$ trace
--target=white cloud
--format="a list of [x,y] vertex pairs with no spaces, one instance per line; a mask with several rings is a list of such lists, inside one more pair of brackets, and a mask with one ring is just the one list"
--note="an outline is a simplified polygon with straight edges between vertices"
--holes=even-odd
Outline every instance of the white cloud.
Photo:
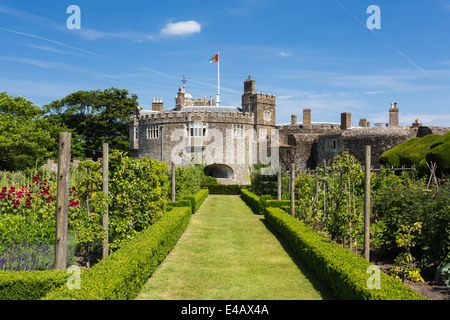
[[291,56],[291,53],[285,52],[281,51],[283,52],[279,52],[278,55],[282,57],[286,57]]
[[164,35],[185,36],[200,32],[201,30],[201,26],[198,22],[191,20],[189,21],[182,21],[174,23],[168,23],[162,30],[161,28],[161,33]]

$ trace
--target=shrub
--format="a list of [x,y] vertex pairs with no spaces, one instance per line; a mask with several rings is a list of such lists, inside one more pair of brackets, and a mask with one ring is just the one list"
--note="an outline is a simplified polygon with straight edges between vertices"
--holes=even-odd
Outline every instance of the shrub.
[[404,166],[416,166],[421,176],[427,175],[429,171],[426,163],[435,162],[438,164],[437,171],[436,173],[440,176],[450,173],[450,132],[448,132],[442,136],[435,134],[430,134],[420,138],[413,138],[387,151],[380,156],[379,161],[382,164],[397,167]]
[[61,286],[65,283],[69,275],[64,271],[27,271],[23,272],[9,271],[0,271],[0,300],[36,300],[41,298],[47,294],[48,292]]
[[263,209],[260,205],[260,197],[255,194],[249,190],[247,189],[242,188],[241,191],[241,197],[244,202],[250,207],[255,214],[263,214]]
[[369,276],[367,272],[368,268],[371,264],[361,257],[316,233],[311,228],[300,221],[292,217],[279,208],[266,208],[265,217],[271,226],[287,240],[290,245],[295,251],[321,279],[331,287],[337,297],[341,299],[354,300],[406,300],[427,299],[406,286],[399,281],[383,273],[380,274],[380,289],[368,289],[367,282]]
[[417,245],[423,260],[429,263],[437,263],[444,260],[450,253],[450,213],[449,201],[450,197],[450,189],[444,185],[438,189],[428,190],[420,185],[397,185],[389,185],[378,192],[374,202],[374,207],[373,212],[375,217],[383,222],[384,226],[381,237],[380,245],[387,250],[393,250],[397,247],[395,236],[399,228],[403,225],[412,225],[418,222],[422,223],[422,229],[417,241]]
[[201,205],[208,196],[209,192],[207,188],[205,188],[192,195],[183,196],[180,200],[186,200],[190,201],[191,205],[192,214],[193,214],[198,211]]
[[[176,177],[175,184],[176,196],[177,198],[182,197],[187,195],[191,195],[196,193],[202,189],[202,185],[212,185],[217,184],[217,179],[213,177],[206,176],[204,172],[205,165],[190,165],[182,167],[177,167],[175,170]],[[171,179],[169,179],[169,192],[171,195]],[[167,176],[171,177],[171,173],[172,172],[167,171]]]
[[210,184],[202,186],[208,188],[210,194],[218,194],[235,195],[239,195],[241,190],[242,186],[238,185],[223,185],[217,184],[211,185]]
[[130,241],[122,245],[122,247],[89,269],[81,269],[80,280],[81,289],[70,289],[63,286],[47,294],[43,299],[50,300],[64,300],[68,299],[85,300],[114,300],[133,299],[139,292],[143,284],[151,275],[159,264],[172,249],[187,226],[191,215],[191,210],[186,207],[177,207],[168,212],[154,224],[138,234]]

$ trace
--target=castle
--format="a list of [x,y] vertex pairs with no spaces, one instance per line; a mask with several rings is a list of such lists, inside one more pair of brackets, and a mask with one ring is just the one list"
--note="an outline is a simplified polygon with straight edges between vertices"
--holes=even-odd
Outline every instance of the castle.
[[342,113],[340,123],[313,122],[311,109],[303,109],[303,121],[298,123],[296,114],[291,115],[291,122],[287,124],[276,124],[276,96],[255,91],[255,81],[249,76],[244,82],[241,107],[217,105],[214,99],[194,99],[186,90],[185,85],[178,90],[175,100],[175,107],[164,110],[161,97],[153,99],[152,111],[145,111],[138,107],[136,113],[130,120],[130,148],[133,155],[139,157],[145,156],[157,160],[166,162],[170,166],[181,166],[192,163],[201,163],[205,165],[205,174],[216,178],[221,184],[250,184],[249,177],[252,166],[257,163],[266,163],[289,171],[291,161],[295,161],[295,167],[302,170],[313,169],[324,162],[329,162],[337,155],[346,150],[363,163],[365,145],[372,145],[372,163],[377,167],[379,156],[384,152],[413,137],[434,133],[442,134],[450,130],[445,127],[424,127],[417,121],[410,126],[399,126],[398,121],[399,110],[396,103],[392,103],[389,109],[389,123],[371,125],[366,119],[360,119],[358,127],[351,126],[351,113],[347,112]]

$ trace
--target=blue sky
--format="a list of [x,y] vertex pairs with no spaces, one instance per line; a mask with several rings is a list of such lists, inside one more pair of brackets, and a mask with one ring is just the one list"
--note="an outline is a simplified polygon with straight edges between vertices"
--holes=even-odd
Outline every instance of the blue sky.
[[[312,122],[339,122],[341,112],[352,112],[352,125],[357,125],[359,118],[367,118],[371,123],[388,122],[388,111],[391,102],[397,102],[400,110],[400,125],[410,125],[417,117],[425,125],[450,126],[450,0],[370,0],[287,0],[159,1],[131,0],[127,1],[43,0],[38,1],[0,0],[0,90],[14,96],[23,96],[41,106],[79,90],[107,89],[113,86],[137,94],[142,108],[149,109],[154,96],[163,98],[164,108],[171,108],[183,74],[187,78],[186,90],[196,98],[215,97],[217,90],[217,65],[207,63],[215,53],[220,52],[221,105],[240,106],[244,80],[250,75],[256,82],[256,91],[277,95],[277,123],[289,123],[291,114],[297,114],[301,122],[302,108],[312,108]],[[65,12],[70,5],[78,5],[81,11],[81,29],[68,29],[66,23],[71,14]],[[380,29],[368,30],[366,21],[372,15],[366,11],[371,4],[380,7]]]

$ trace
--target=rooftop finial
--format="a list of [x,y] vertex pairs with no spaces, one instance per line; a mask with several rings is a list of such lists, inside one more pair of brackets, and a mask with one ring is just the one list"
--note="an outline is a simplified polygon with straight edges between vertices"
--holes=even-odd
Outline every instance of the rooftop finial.
[[184,74],[183,73],[183,77],[181,81],[183,84],[183,89],[185,89],[185,85],[187,81]]

